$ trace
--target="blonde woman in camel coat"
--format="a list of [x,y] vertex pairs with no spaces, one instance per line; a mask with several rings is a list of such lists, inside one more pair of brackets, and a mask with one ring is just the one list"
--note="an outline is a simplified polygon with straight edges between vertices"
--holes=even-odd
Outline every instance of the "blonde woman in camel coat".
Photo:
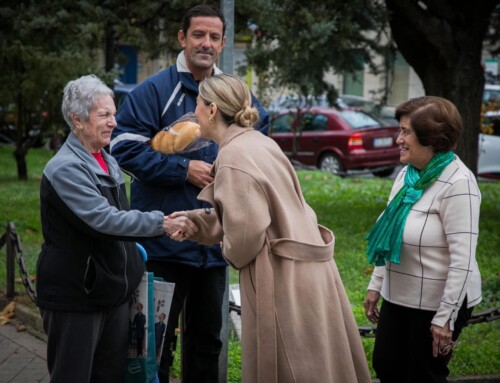
[[[236,77],[224,74],[206,78],[200,85],[196,111],[201,127],[201,136],[219,143],[219,154],[212,171],[215,180],[202,191],[197,198],[210,202],[214,209],[202,209],[175,214],[185,215],[198,226],[198,232],[189,239],[203,244],[222,243],[224,257],[232,266],[240,271],[240,285],[242,301],[242,379],[243,383],[307,382],[330,383],[371,382],[368,366],[353,313],[333,258],[334,236],[330,230],[319,225],[315,214],[305,201],[293,167],[274,141],[251,127],[259,119],[257,110],[251,107],[250,92],[244,83]],[[176,240],[188,239],[182,232],[178,232],[171,236]]]

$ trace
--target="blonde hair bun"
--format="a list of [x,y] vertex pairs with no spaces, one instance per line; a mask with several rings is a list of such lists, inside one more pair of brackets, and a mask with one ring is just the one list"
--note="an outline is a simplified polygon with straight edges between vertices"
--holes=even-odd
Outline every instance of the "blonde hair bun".
[[245,108],[237,112],[235,116],[235,122],[239,125],[243,127],[250,127],[252,126],[258,121],[259,117],[258,111],[255,107],[251,107],[247,106]]

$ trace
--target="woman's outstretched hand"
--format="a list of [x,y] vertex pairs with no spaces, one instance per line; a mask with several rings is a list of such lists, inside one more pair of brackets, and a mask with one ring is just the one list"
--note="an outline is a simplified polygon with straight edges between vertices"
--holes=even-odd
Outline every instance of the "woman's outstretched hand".
[[169,215],[164,217],[163,227],[165,232],[168,237],[176,241],[181,242],[190,238],[194,234],[199,230],[195,223],[188,218],[185,210],[180,212],[175,212]]

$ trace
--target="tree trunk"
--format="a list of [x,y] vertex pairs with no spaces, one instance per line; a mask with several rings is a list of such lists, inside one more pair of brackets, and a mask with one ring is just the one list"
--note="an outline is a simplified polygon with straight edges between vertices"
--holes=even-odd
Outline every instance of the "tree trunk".
[[478,135],[480,131],[480,115],[484,85],[484,70],[481,65],[482,44],[488,27],[491,14],[496,4],[496,0],[490,0],[479,2],[448,0],[429,2],[417,2],[406,0],[386,0],[387,7],[390,12],[390,24],[393,37],[401,53],[416,72],[422,81],[426,94],[438,96],[448,99],[454,103],[462,116],[464,129],[456,152],[472,172],[477,173]]
[[105,29],[105,67],[106,73],[114,69],[115,61],[115,49],[116,51],[115,35],[113,26],[107,25]]
[[29,147],[29,142],[25,141],[30,138],[24,133],[28,131],[26,127],[27,121],[24,100],[20,92],[17,97],[17,109],[16,134],[16,148],[13,154],[16,160],[17,169],[18,175],[18,179],[24,181],[28,179],[28,173],[27,166],[26,157]]
[[16,149],[13,154],[16,160],[18,176],[18,180],[25,181],[28,179],[28,175],[27,164],[26,160],[27,150],[20,150]]

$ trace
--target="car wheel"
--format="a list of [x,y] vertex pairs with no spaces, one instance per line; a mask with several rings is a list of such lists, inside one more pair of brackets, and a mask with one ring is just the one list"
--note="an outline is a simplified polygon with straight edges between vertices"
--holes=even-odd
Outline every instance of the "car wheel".
[[394,172],[395,168],[396,167],[389,167],[391,168],[382,169],[384,170],[373,171],[372,174],[377,177],[389,177]]
[[336,175],[343,176],[345,175],[344,169],[342,164],[339,158],[335,155],[331,153],[325,153],[321,158],[319,166],[320,170],[327,172],[329,172]]

